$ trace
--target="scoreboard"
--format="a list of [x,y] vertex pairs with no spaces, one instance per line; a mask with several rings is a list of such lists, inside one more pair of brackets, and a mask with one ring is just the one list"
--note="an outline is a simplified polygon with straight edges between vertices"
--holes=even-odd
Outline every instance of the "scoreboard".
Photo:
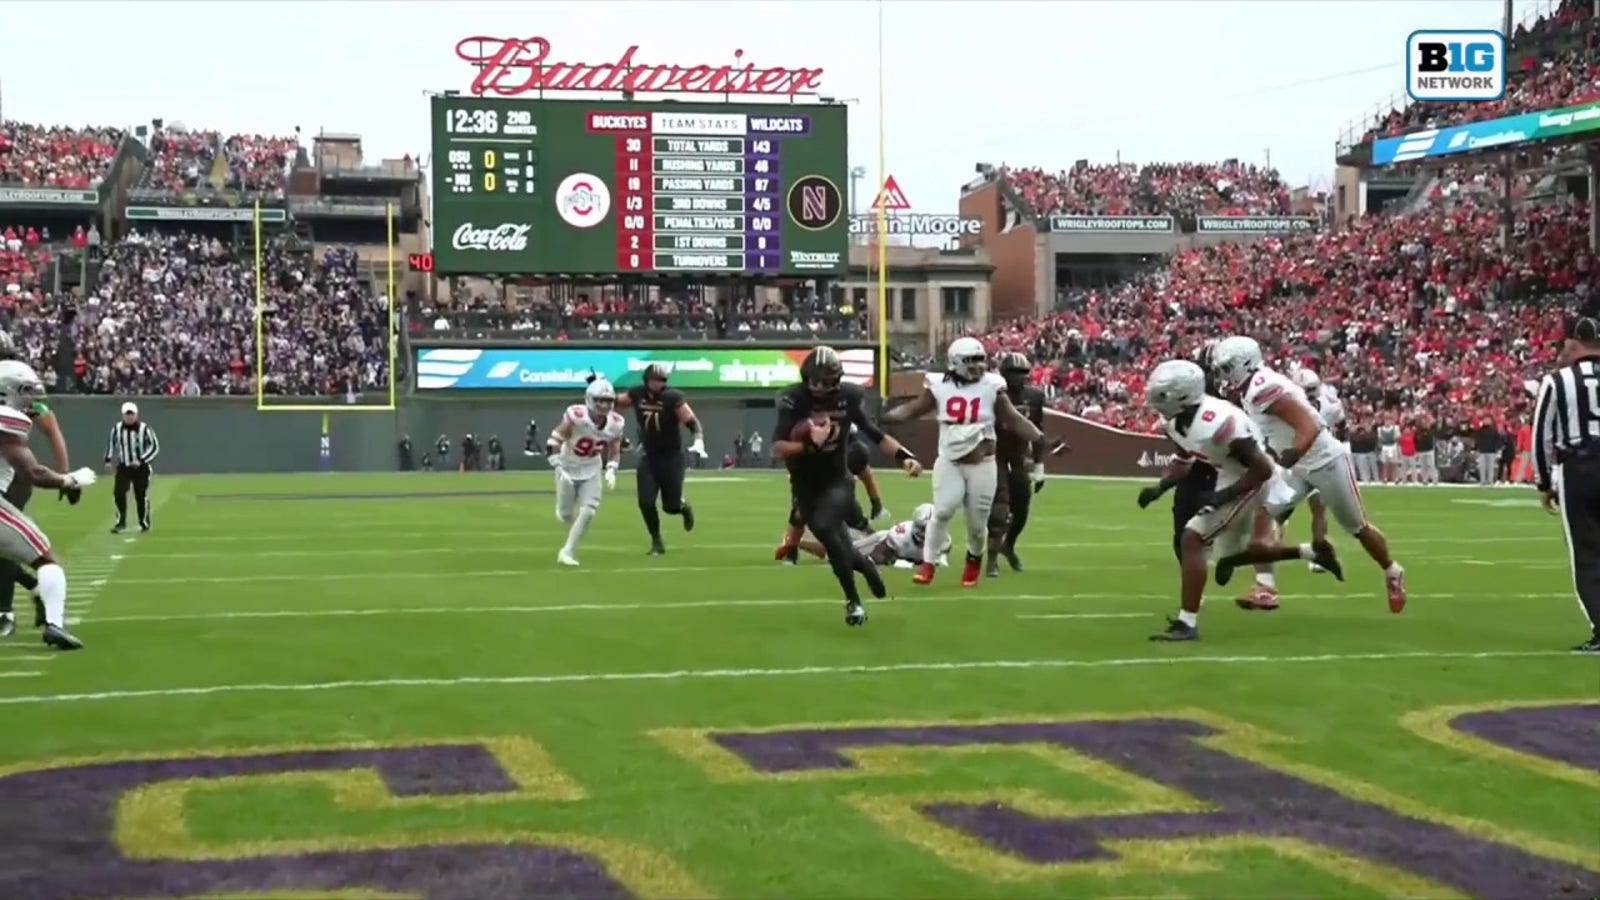
[[495,99],[443,96],[432,100],[432,171],[434,267],[438,274],[651,275],[845,276],[848,264],[846,108],[842,105],[643,102],[592,100]]

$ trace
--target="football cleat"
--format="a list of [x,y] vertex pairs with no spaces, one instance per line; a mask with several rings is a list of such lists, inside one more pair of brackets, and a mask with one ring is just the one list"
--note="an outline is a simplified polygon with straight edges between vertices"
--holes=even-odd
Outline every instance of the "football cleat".
[[777,546],[774,552],[774,559],[777,561],[792,561],[797,561],[797,546],[785,540]]
[[692,507],[687,502],[681,503],[681,514],[685,531],[693,531],[696,521]]
[[981,574],[982,561],[979,557],[968,554],[964,565],[961,583],[962,587],[973,587],[977,585]]
[[1315,555],[1311,565],[1315,567],[1317,571],[1324,571],[1332,575],[1339,581],[1344,581],[1344,572],[1333,547],[1329,542],[1313,542],[1312,548]]
[[1191,641],[1199,639],[1198,628],[1189,626],[1176,617],[1169,617],[1167,630],[1150,636],[1148,640],[1160,642]]
[[999,561],[997,556],[991,556],[988,561],[985,571],[986,578],[998,578],[1000,574],[999,565]]
[[1587,641],[1572,648],[1572,652],[1583,654],[1600,654],[1600,635],[1591,638]]
[[660,539],[653,539],[650,547],[647,553],[648,556],[656,556],[663,555],[666,551],[664,545]]
[[1401,613],[1405,608],[1407,601],[1407,593],[1404,572],[1401,570],[1385,575],[1389,606],[1392,613]]
[[63,628],[53,625],[46,625],[43,636],[43,641],[46,645],[62,651],[69,651],[81,649],[84,645],[82,641],[77,638]]
[[929,584],[934,580],[935,568],[933,564],[925,561],[918,564],[915,572],[912,577],[913,584],[925,585]]
[[114,525],[111,529],[111,533],[116,534],[120,534],[126,530],[126,524],[119,522]]
[[1018,572],[1023,572],[1023,566],[1018,555],[1013,548],[1009,547],[1001,551],[1003,556],[1012,570]]
[[0,637],[8,637],[15,633],[15,623],[14,616],[9,613],[0,614]]
[[571,554],[564,550],[558,552],[557,562],[561,565],[575,567],[581,565]]
[[863,605],[857,602],[846,603],[845,612],[845,621],[848,626],[859,626],[864,624],[867,620],[867,615]]
[[1249,611],[1276,611],[1279,607],[1279,596],[1276,590],[1257,583],[1250,592],[1235,598],[1236,605],[1240,608]]

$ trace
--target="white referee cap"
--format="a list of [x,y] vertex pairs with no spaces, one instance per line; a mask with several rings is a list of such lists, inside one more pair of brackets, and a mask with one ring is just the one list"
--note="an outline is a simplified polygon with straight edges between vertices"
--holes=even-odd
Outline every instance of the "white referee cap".
[[132,402],[124,402],[121,407],[121,414],[138,414],[138,408],[136,404]]

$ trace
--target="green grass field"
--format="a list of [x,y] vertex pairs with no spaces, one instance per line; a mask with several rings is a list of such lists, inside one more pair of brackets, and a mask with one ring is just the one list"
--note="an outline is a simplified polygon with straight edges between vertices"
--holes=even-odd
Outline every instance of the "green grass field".
[[[83,653],[51,656],[28,628],[0,645],[0,898],[317,897],[528,898],[546,896],[843,897],[1592,897],[1600,895],[1600,660],[1562,652],[1584,637],[1558,528],[1526,491],[1373,489],[1368,505],[1410,573],[1411,604],[1402,616],[1388,613],[1381,576],[1349,538],[1336,538],[1351,574],[1345,585],[1286,566],[1281,612],[1245,613],[1214,592],[1196,644],[1148,643],[1177,603],[1166,507],[1137,510],[1132,482],[1052,481],[1039,497],[1023,550],[1028,569],[963,591],[951,569],[923,589],[896,569],[866,628],[847,629],[827,566],[778,567],[770,558],[788,503],[780,479],[761,472],[690,480],[701,525],[689,535],[667,520],[668,556],[650,559],[628,477],[607,497],[574,571],[554,565],[561,537],[546,473],[159,478],[152,534],[110,536],[106,485],[75,509],[41,496],[36,514],[65,559]],[[929,485],[886,476],[891,510],[906,515]]]

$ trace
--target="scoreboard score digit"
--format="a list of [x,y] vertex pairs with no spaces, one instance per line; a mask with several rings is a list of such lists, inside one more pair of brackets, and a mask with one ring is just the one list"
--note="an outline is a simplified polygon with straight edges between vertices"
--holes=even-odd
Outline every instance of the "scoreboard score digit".
[[848,265],[846,108],[841,105],[775,105],[564,100],[510,100],[440,97],[433,100],[433,170],[435,269],[440,274],[620,275],[650,273],[843,277]]

